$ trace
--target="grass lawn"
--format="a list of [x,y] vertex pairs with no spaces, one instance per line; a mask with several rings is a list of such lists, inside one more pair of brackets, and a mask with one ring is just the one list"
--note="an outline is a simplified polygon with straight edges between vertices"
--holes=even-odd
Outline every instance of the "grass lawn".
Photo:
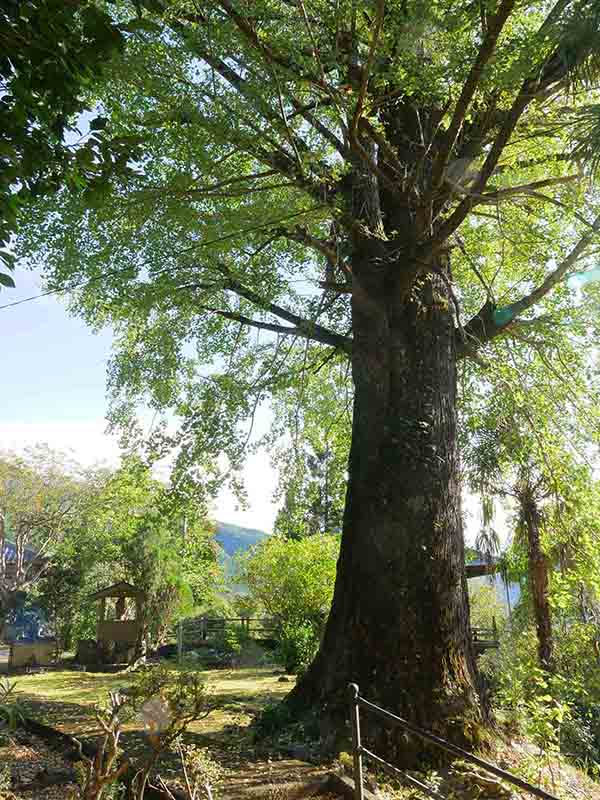
[[[116,674],[63,671],[15,677],[20,698],[30,716],[72,735],[93,736],[98,732],[94,716],[94,706],[105,701],[109,692],[128,686],[133,679],[128,673]],[[235,725],[242,726],[247,725],[253,715],[267,704],[284,696],[293,684],[278,681],[282,671],[267,667],[229,670],[208,670],[201,672],[209,687],[211,697],[219,707],[210,716],[190,727],[192,733],[217,736],[222,733],[226,726]],[[128,731],[141,730],[141,725],[135,722],[126,726]]]
[[[209,687],[210,697],[218,707],[207,718],[191,725],[185,737],[187,742],[210,748],[211,755],[224,767],[224,794],[219,795],[230,800],[241,800],[252,787],[263,798],[266,785],[302,780],[312,780],[327,770],[278,755],[272,760],[270,747],[255,744],[249,724],[255,713],[268,704],[282,698],[293,687],[293,681],[281,682],[281,669],[262,667],[230,670],[205,670],[201,672]],[[132,675],[63,671],[20,676],[10,679],[16,681],[20,700],[31,717],[84,740],[94,738],[100,734],[94,715],[95,704],[105,701],[109,692],[125,687],[132,682]],[[136,720],[124,726],[123,745],[128,754],[135,756],[142,746],[141,723]],[[179,763],[167,754],[161,762],[161,774],[168,780],[177,782],[181,777]],[[280,797],[275,787],[269,797]]]
[[[225,768],[229,787],[240,784],[240,798],[250,783],[260,787],[280,776],[281,780],[288,780],[299,771],[298,762],[268,758],[266,753],[256,750],[248,725],[254,714],[267,704],[283,697],[293,686],[293,682],[280,682],[281,671],[268,667],[227,670],[206,670],[201,673],[205,678],[217,708],[209,717],[190,726],[186,740],[204,747],[209,747],[213,755]],[[63,671],[16,677],[20,697],[30,716],[83,739],[96,737],[99,733],[94,717],[94,705],[105,700],[109,691],[127,686],[133,680],[129,674],[109,674]],[[555,791],[562,800],[600,800],[600,787],[582,772],[564,764],[554,770],[559,786]],[[516,773],[537,784],[539,773],[529,775],[528,771],[539,768],[539,763],[505,745],[495,758]],[[135,721],[125,726],[125,748],[134,754],[140,741],[140,722]],[[177,777],[177,768],[167,763],[163,775]],[[228,800],[239,800],[236,792],[227,791]],[[400,800],[408,796],[403,790],[392,795]],[[548,776],[546,789],[554,791]]]

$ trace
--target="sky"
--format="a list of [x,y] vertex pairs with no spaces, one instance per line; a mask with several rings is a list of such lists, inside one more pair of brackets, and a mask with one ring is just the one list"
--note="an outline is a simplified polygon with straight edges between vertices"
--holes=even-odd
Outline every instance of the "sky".
[[[0,405],[0,448],[18,452],[37,443],[44,443],[55,449],[70,452],[81,464],[88,466],[98,462],[117,465],[120,453],[117,438],[106,433],[106,370],[111,351],[111,330],[95,333],[80,320],[69,315],[64,298],[49,295],[11,308],[0,309],[0,341],[2,345],[2,401]],[[212,512],[215,519],[271,532],[277,511],[273,498],[276,476],[266,452],[249,456],[244,472],[249,508],[240,508],[236,499],[225,489],[216,499]],[[42,290],[39,275],[23,269],[17,269],[13,275],[18,288],[0,290],[0,306],[39,294]],[[467,543],[473,543],[479,526],[478,505],[474,497],[467,497],[464,505]],[[507,539],[506,514],[499,508],[498,524],[502,541]]]
[[[69,315],[64,300],[56,296],[49,296],[0,310],[1,376],[2,398],[0,405],[0,448],[18,452],[37,443],[44,443],[53,448],[69,452],[85,466],[100,462],[117,465],[120,453],[117,438],[106,433],[106,370],[111,351],[112,336],[110,330],[95,333],[80,320]],[[271,531],[277,509],[272,500],[276,479],[267,455],[259,453],[250,456],[244,473],[250,505],[247,509],[238,508],[236,500],[225,490],[216,500],[213,514],[217,520]],[[40,278],[35,273],[17,268],[13,276],[18,288],[0,290],[0,306],[38,294],[42,291]]]

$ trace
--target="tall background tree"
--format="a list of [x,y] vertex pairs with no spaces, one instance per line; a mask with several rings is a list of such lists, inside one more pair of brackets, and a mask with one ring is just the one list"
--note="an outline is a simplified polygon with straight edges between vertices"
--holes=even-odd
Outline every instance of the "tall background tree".
[[14,607],[20,594],[31,589],[50,568],[53,554],[69,529],[81,519],[90,500],[83,472],[62,454],[50,450],[43,445],[29,450],[22,456],[11,453],[0,453],[0,629],[9,610]]
[[[552,313],[577,306],[578,296],[565,282],[570,272],[587,267],[600,229],[596,192],[580,161],[589,144],[600,13],[593,0],[476,4],[387,0],[255,0],[208,0],[200,8],[191,3],[167,5],[133,36],[105,86],[96,90],[114,136],[143,138],[143,170],[130,180],[108,179],[92,200],[64,192],[49,205],[45,222],[23,226],[18,249],[45,270],[51,290],[79,285],[72,307],[95,325],[112,324],[118,350],[110,373],[115,422],[128,426],[136,403],[144,400],[181,418],[179,435],[153,436],[152,451],[179,447],[177,474],[184,484],[193,466],[212,459],[210,481],[219,483],[213,453],[225,453],[234,474],[252,436],[247,424],[269,392],[278,393],[326,360],[351,359],[354,406],[342,542],[333,603],[319,655],[289,699],[319,708],[336,723],[343,718],[345,686],[354,679],[373,700],[461,742],[475,743],[483,720],[470,642],[464,573],[456,409],[457,365],[464,358],[484,360],[496,342],[536,329],[552,332]],[[387,733],[380,744],[387,757],[406,754],[403,741]]]

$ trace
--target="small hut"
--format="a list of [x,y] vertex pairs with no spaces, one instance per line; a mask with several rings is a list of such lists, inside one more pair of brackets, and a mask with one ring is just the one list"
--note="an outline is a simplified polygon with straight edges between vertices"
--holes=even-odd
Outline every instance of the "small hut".
[[[95,643],[96,659],[100,661],[129,661],[141,637],[142,627],[143,593],[130,583],[122,581],[99,590],[90,596],[91,600],[99,601],[99,609]],[[86,648],[87,654],[83,661],[94,661],[89,641]]]

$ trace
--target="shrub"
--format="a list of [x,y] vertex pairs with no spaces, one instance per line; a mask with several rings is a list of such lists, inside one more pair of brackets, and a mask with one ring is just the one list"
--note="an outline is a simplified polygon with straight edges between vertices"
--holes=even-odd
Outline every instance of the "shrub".
[[256,720],[254,727],[257,737],[260,738],[270,737],[279,733],[282,729],[286,728],[295,721],[292,713],[289,707],[285,703],[267,704]]
[[307,622],[292,622],[281,626],[277,656],[284,665],[287,672],[302,674],[313,660],[318,650],[320,639],[314,625]]
[[[125,692],[113,692],[107,705],[97,709],[96,719],[104,733],[95,758],[89,758],[82,753],[82,794],[85,800],[98,800],[107,796],[105,791],[112,786],[116,788],[127,773],[133,774],[129,796],[134,800],[143,800],[150,775],[154,770],[162,754],[177,744],[189,724],[208,715],[212,710],[207,702],[206,686],[197,671],[180,671],[160,666],[138,672],[136,683]],[[125,759],[119,744],[123,723],[135,713],[144,721],[146,750],[131,762]]]
[[600,767],[600,720],[582,709],[574,709],[570,718],[563,723],[560,734],[560,749],[566,756],[583,768],[592,771],[597,772]]
[[215,648],[223,658],[237,660],[241,654],[244,647],[250,641],[250,637],[245,628],[241,625],[226,625],[215,637]]

